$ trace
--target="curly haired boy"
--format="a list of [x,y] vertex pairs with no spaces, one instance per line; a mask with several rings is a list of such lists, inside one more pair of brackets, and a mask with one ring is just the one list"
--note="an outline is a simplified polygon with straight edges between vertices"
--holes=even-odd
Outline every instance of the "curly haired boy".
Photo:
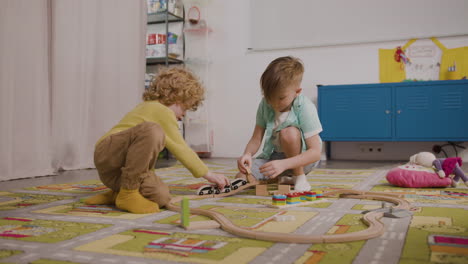
[[196,76],[185,68],[179,67],[174,67],[161,71],[152,81],[150,87],[143,95],[143,102],[139,104],[122,118],[119,123],[99,139],[95,147],[94,160],[100,179],[111,190],[105,193],[96,195],[85,200],[86,204],[115,204],[120,209],[135,213],[154,213],[167,204],[171,198],[168,187],[154,172],[154,168],[158,155],[165,147],[196,177],[202,177],[222,188],[230,183],[224,175],[211,172],[192,149],[187,145],[179,131],[177,121],[183,118],[187,110],[195,111],[204,99],[204,89]]

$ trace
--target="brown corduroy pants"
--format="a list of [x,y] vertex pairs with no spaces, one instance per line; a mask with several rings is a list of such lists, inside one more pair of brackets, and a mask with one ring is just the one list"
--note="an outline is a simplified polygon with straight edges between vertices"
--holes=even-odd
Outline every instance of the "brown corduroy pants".
[[156,175],[153,170],[158,156],[165,146],[165,134],[162,128],[158,124],[150,122],[144,122],[134,127],[114,134],[105,138],[95,147],[94,160],[101,181],[106,186],[115,192],[119,192],[120,188],[131,190],[138,189],[141,194],[147,199],[155,202],[161,207],[166,205],[171,198],[168,186]]

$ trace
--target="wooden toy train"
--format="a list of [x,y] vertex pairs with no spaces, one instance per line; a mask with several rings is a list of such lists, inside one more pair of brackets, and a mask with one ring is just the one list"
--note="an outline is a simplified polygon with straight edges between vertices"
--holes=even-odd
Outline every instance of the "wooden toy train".
[[237,190],[238,188],[247,184],[247,181],[244,179],[236,179],[232,181],[230,185],[225,186],[223,189],[219,189],[217,186],[213,185],[204,185],[200,187],[197,191],[198,196],[199,195],[208,195],[215,194],[228,193],[232,191],[230,190]]

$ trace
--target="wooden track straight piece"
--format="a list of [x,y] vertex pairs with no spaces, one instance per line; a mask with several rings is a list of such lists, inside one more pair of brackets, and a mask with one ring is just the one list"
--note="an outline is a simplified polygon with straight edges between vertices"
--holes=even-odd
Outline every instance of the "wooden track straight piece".
[[213,229],[220,228],[220,224],[216,221],[212,220],[209,220],[205,221],[197,221],[193,222],[193,221],[186,227],[185,228],[186,230],[190,230],[207,229]]

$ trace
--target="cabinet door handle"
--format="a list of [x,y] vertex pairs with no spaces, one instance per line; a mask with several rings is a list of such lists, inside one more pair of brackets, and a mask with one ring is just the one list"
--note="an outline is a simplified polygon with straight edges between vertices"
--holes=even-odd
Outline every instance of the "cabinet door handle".
[[397,112],[399,115],[402,111],[403,110],[397,110]]
[[390,110],[385,110],[386,115],[387,114],[390,114]]

